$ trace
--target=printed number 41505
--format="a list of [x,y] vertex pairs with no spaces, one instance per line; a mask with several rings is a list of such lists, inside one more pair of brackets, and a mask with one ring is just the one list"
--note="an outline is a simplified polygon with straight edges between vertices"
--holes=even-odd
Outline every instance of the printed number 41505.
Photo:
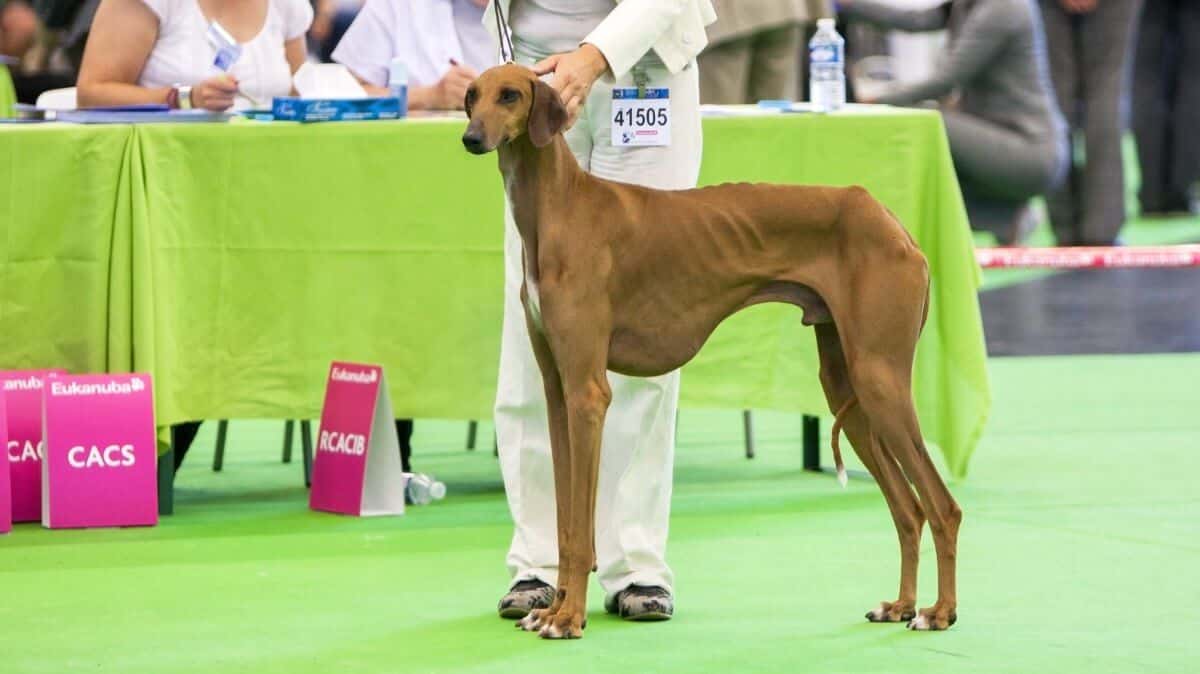
[[660,126],[666,126],[668,118],[668,112],[666,107],[660,108],[638,108],[630,110],[618,109],[615,113],[614,124],[620,127],[629,125],[641,127]]

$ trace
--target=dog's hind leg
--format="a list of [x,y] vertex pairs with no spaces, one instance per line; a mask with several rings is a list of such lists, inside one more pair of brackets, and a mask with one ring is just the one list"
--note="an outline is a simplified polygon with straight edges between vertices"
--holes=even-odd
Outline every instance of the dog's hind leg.
[[[855,404],[846,413],[843,427],[857,455],[879,485],[886,501],[897,531],[901,556],[899,594],[895,602],[884,601],[865,615],[871,622],[899,622],[911,620],[915,615],[916,589],[920,539],[924,520],[920,505],[896,463],[879,445],[878,440],[870,431],[865,415]],[[814,325],[820,359],[820,378],[831,411],[838,411],[854,394],[839,335],[833,323]]]
[[956,560],[957,536],[962,517],[962,511],[941,479],[924,445],[911,395],[911,378],[906,364],[896,362],[894,355],[882,356],[875,353],[859,353],[851,372],[851,382],[872,431],[879,439],[884,450],[895,458],[920,497],[921,508],[929,523],[934,540],[938,564],[938,598],[934,606],[919,611],[909,625],[911,629],[932,630],[946,629],[956,621]]

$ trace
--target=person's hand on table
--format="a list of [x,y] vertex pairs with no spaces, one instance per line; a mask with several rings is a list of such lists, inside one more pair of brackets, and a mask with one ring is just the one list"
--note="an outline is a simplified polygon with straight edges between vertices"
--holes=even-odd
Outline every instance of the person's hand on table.
[[234,104],[234,98],[238,91],[238,81],[232,75],[223,74],[205,80],[193,86],[191,92],[191,100],[193,108],[202,109],[218,112],[226,110]]
[[1059,0],[1060,4],[1066,12],[1073,14],[1085,14],[1094,11],[1099,0]]
[[598,48],[590,44],[584,44],[575,51],[555,54],[535,64],[532,69],[539,76],[551,73],[555,74],[550,85],[559,93],[568,113],[566,128],[571,128],[575,122],[586,101],[591,88],[595,82],[609,67],[607,60]]
[[470,67],[451,61],[451,67],[433,88],[433,108],[445,110],[460,110],[464,108],[464,100],[467,88],[478,77],[478,73]]

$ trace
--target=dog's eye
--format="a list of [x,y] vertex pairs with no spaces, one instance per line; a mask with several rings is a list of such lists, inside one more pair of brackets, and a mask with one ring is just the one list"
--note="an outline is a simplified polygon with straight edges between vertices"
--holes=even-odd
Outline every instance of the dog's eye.
[[467,90],[465,97],[465,104],[469,106],[473,105],[477,97],[477,92],[475,88],[471,88]]
[[500,92],[499,103],[509,104],[514,103],[519,99],[519,93],[513,89],[505,89]]

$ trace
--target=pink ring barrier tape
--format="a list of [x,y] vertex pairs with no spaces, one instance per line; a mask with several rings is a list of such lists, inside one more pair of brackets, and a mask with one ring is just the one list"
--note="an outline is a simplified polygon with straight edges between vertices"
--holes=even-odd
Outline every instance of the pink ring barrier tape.
[[1056,247],[1034,248],[1010,247],[984,248],[975,250],[977,260],[982,268],[1041,268],[1064,269],[1139,268],[1172,268],[1200,266],[1200,244],[1135,247]]

